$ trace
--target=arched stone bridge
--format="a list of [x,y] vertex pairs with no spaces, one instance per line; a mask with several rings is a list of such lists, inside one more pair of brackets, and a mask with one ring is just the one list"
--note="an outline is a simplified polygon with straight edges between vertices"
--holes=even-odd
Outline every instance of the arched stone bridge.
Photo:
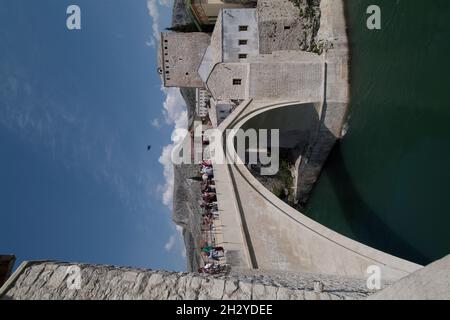
[[[302,214],[281,200],[262,185],[243,164],[215,164],[214,169],[221,221],[217,233],[217,240],[226,250],[227,262],[236,268],[310,272],[363,278],[368,276],[367,268],[373,265],[380,266],[382,279],[388,281],[397,280],[421,268],[421,266],[385,253],[357,242],[333,231]],[[269,110],[295,105],[299,108],[304,108],[306,104],[321,105],[315,101],[306,101],[301,104],[297,101],[285,101],[273,102],[250,100],[241,104],[218,128],[223,132],[229,129],[239,129],[249,120]],[[319,107],[319,118],[324,118],[320,113]]]

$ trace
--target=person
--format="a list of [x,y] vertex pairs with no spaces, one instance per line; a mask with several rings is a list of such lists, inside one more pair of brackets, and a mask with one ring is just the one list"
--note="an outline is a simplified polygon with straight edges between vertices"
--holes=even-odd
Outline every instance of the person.
[[216,189],[215,190],[215,186],[210,185],[206,184],[202,189],[203,194],[205,192],[210,192],[215,193]]
[[215,182],[214,180],[210,180],[208,181],[203,181],[202,184],[203,185],[215,187]]
[[217,201],[217,197],[215,193],[210,192],[208,193],[209,192],[204,192],[202,195],[202,199],[206,202],[213,202]]
[[214,174],[213,168],[211,167],[202,167],[201,172],[201,173],[206,174],[209,176],[213,176]]
[[228,272],[230,268],[229,265],[225,264],[208,263],[204,266],[197,269],[199,273],[214,274],[226,273]]
[[218,219],[220,216],[219,212],[216,210],[210,210],[209,213],[214,219]]
[[220,256],[218,252],[219,251],[217,251],[213,249],[213,250],[210,251],[208,255],[208,259],[210,259],[216,261],[220,261],[220,257],[221,258],[224,256]]
[[200,201],[200,207],[206,210],[209,210],[218,211],[218,207],[217,202],[212,202],[208,203],[204,201]]
[[219,213],[217,211],[213,211],[209,210],[202,214],[202,217],[206,217],[213,220],[219,218]]
[[213,264],[212,263],[209,263],[205,264],[205,266],[199,268],[198,271],[200,273],[211,273],[213,266]]
[[208,253],[202,252],[201,253],[201,257],[204,262],[208,262]]
[[217,265],[214,263],[206,263],[204,266],[199,268],[198,271],[200,273],[212,274],[216,274],[222,271],[222,268],[221,268]]
[[209,182],[213,180],[214,179],[214,175],[202,174],[202,180],[205,182]]
[[214,250],[218,252],[222,252],[222,253],[224,252],[224,248],[220,246],[215,246],[207,245],[209,246],[202,247],[202,252],[210,253],[213,249]]
[[212,161],[208,159],[209,160],[203,160],[201,164],[202,166],[207,167],[212,167]]
[[203,225],[207,227],[211,228],[215,227],[213,225],[213,219],[212,219],[208,217],[204,217],[203,220]]

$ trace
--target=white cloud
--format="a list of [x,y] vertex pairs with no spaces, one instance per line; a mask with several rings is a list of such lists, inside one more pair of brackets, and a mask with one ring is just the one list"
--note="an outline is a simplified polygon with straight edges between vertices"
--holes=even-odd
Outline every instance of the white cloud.
[[[174,250],[177,245],[177,243],[182,243],[183,241],[183,228],[179,226],[175,226],[175,230],[169,238],[167,242],[165,243],[164,248],[166,252],[170,252]],[[186,258],[186,250],[185,245],[181,246],[181,251],[179,252],[181,257]]]
[[167,125],[174,125],[174,131],[172,135],[172,143],[164,147],[161,155],[159,161],[163,166],[164,170],[163,172],[166,183],[158,188],[162,193],[162,199],[164,204],[170,208],[172,208],[172,204],[174,185],[174,172],[172,158],[172,151],[176,145],[176,141],[180,141],[183,137],[179,135],[183,132],[178,129],[187,129],[187,112],[185,103],[178,89],[172,88],[162,88],[161,90],[167,95],[163,107],[163,112]]
[[161,28],[160,25],[160,10],[159,6],[164,6],[169,7],[172,2],[172,0],[147,0],[147,7],[149,14],[152,19],[152,39],[145,44],[154,47],[156,43],[158,43],[160,38],[159,33]]
[[[174,134],[172,134],[172,143],[163,148],[159,161],[162,164],[165,183],[157,187],[158,191],[162,193],[162,200],[165,205],[172,209],[172,204],[174,184],[174,174],[172,158],[172,150],[174,149],[176,141],[180,141],[180,129],[187,129],[188,120],[186,106],[178,88],[160,88],[166,97],[163,106],[163,114],[165,123],[174,127]],[[161,6],[169,7],[173,4],[173,0],[147,0],[147,7],[149,14],[152,19],[152,38],[145,44],[152,47],[159,42],[160,36],[159,34],[161,29],[160,22],[160,12]],[[155,127],[162,126],[158,119],[154,119],[151,124]]]
[[[183,228],[177,225],[176,227],[176,231],[177,230],[181,240],[182,242],[183,236]],[[184,258],[188,257],[187,256],[186,247],[184,246],[182,246],[181,251],[181,256]]]
[[153,127],[158,129],[161,128],[161,124],[158,118],[156,118],[152,120],[151,123],[151,124]]
[[169,239],[164,246],[164,249],[168,252],[172,251],[175,246],[176,242],[176,235],[174,234],[172,235],[171,235]]

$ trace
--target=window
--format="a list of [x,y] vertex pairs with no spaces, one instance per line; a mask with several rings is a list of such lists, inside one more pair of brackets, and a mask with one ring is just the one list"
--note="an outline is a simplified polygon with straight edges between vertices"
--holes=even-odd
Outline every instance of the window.
[[284,26],[285,31],[286,30],[288,30],[292,27],[288,26]]
[[233,85],[241,85],[242,81],[241,79],[233,79]]
[[241,32],[246,31],[248,31],[248,26],[244,25],[240,25],[239,27],[239,31]]
[[239,45],[247,45],[247,42],[249,41],[245,40],[239,40]]
[[239,59],[246,59],[247,58],[247,54],[239,54]]

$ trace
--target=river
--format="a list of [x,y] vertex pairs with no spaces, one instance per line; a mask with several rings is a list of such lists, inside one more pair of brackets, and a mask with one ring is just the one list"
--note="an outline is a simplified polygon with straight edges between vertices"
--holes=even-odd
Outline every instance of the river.
[[[450,7],[450,0],[426,0],[352,0],[347,2],[347,12],[351,52],[351,98],[349,128],[346,136],[333,150],[309,201],[306,211],[308,216],[338,232],[378,249],[421,264],[426,264],[450,253]],[[366,29],[366,8],[372,4],[380,5],[382,14],[382,29],[373,31]]]

